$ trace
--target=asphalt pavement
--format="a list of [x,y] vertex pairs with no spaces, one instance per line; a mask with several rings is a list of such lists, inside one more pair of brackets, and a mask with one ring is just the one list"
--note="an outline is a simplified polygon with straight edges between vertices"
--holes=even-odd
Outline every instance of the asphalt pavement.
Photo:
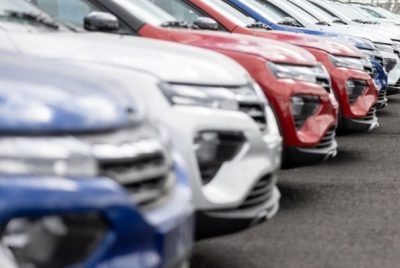
[[400,267],[400,95],[389,98],[389,106],[378,113],[380,124],[379,128],[370,133],[338,137],[339,153],[335,159],[320,165],[281,171],[279,187],[282,193],[281,210],[275,218],[259,226],[235,235],[204,241],[197,244],[193,253],[192,268],[265,268],[276,267],[311,268],[315,267],[350,268],[389,268]]

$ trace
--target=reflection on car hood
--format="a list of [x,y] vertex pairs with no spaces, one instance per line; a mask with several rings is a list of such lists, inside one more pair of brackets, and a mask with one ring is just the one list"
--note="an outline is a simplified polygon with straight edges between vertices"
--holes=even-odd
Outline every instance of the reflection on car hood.
[[42,133],[65,133],[103,131],[129,126],[137,122],[139,113],[131,98],[122,90],[116,90],[116,81],[108,79],[103,75],[93,73],[75,66],[64,65],[63,61],[46,60],[14,53],[0,52],[0,129],[2,133],[20,133],[25,134]]
[[202,47],[212,49],[231,51],[251,54],[261,56],[270,61],[277,62],[282,62],[290,64],[302,64],[306,65],[315,64],[316,62],[315,58],[309,53],[304,50],[282,42],[254,37],[248,35],[236,34],[231,34],[219,32],[203,31],[195,31],[171,30],[170,32],[174,40],[179,42]]
[[27,32],[11,32],[0,28],[0,49],[14,50],[27,54],[37,55],[54,58],[77,59],[141,69],[153,73],[164,81],[180,83],[218,85],[236,85],[248,83],[250,78],[247,73],[242,67],[223,55],[200,49],[162,41],[151,40],[143,38],[96,33],[49,33],[39,33],[31,34]]
[[343,42],[332,41],[332,40],[326,38],[297,33],[291,33],[279,31],[257,31],[257,36],[262,36],[267,38],[271,38],[278,39],[303,47],[307,47],[312,48],[323,50],[331,54],[337,55],[350,56],[360,56],[360,53],[356,49],[356,48],[348,44],[344,44]]

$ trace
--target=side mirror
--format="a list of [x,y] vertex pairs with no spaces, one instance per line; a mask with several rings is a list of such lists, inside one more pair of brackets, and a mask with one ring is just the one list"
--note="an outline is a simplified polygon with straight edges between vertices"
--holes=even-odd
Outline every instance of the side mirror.
[[217,22],[213,19],[208,17],[199,17],[194,21],[194,25],[201,29],[206,30],[218,30],[219,26]]
[[102,12],[94,11],[85,16],[84,21],[84,28],[89,31],[94,31],[111,32],[118,31],[119,29],[119,22],[118,18],[111,14],[106,12]]

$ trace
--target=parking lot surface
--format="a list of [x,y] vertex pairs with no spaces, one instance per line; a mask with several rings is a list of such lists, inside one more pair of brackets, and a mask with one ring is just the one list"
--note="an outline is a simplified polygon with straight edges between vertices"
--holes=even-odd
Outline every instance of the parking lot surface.
[[371,133],[338,137],[340,146],[337,158],[321,165],[282,171],[280,175],[280,189],[283,195],[279,214],[272,220],[248,231],[236,235],[200,242],[193,253],[192,268],[225,268],[314,267],[399,267],[400,257],[400,96],[390,97],[389,106],[378,114],[382,126]]

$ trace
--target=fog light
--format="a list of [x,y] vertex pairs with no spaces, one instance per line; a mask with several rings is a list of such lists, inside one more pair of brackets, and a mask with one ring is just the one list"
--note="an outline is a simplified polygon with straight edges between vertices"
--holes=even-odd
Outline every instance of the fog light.
[[232,160],[237,154],[245,143],[245,138],[242,132],[227,132],[205,131],[197,134],[194,140],[194,146],[202,178],[203,184],[209,183],[217,173],[224,162]]
[[320,100],[319,96],[305,95],[296,95],[298,96],[293,96],[291,100],[291,110],[295,123],[296,128],[299,129],[303,126],[306,120],[311,116],[317,112],[320,107]]
[[363,95],[367,89],[367,85],[366,81],[362,80],[348,80],[346,83],[346,89],[350,105],[351,104],[353,104],[356,100],[358,97]]
[[387,73],[391,72],[393,70],[397,63],[397,60],[396,59],[388,58],[384,58],[383,63],[383,65]]
[[97,215],[93,214],[85,215],[51,216],[37,218],[19,218],[11,220],[4,229],[2,235],[2,245],[8,247],[11,251],[20,267],[38,268],[57,267],[64,267],[78,264],[84,262],[96,248],[103,239],[107,229],[105,222]]

